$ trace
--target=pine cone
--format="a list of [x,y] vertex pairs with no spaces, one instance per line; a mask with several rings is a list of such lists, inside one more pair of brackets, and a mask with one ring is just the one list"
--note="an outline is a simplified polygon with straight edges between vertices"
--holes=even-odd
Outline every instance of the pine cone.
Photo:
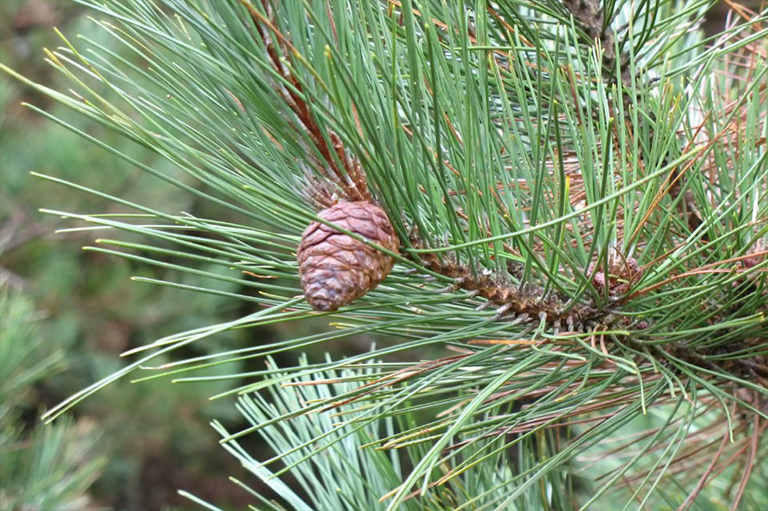
[[[304,232],[297,253],[301,283],[307,300],[314,309],[324,311],[333,311],[358,299],[381,283],[391,270],[395,262],[394,258],[321,222],[312,222]],[[393,252],[398,252],[399,241],[386,214],[379,206],[366,202],[349,202],[338,204],[319,213],[319,217],[367,239]]]

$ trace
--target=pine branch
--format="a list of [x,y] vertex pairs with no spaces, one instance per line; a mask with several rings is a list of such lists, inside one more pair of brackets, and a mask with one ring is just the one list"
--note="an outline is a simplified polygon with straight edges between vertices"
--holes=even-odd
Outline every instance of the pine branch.
[[[543,290],[535,286],[526,285],[516,286],[487,271],[476,269],[447,260],[441,260],[436,254],[423,254],[419,261],[428,269],[455,280],[454,284],[443,291],[448,292],[463,289],[470,292],[470,296],[479,296],[486,299],[486,303],[480,305],[481,309],[491,304],[498,307],[493,319],[500,319],[511,315],[516,324],[541,321],[555,326],[557,332],[565,325],[571,330],[585,330],[601,317],[605,317],[609,313],[599,311],[588,305],[577,304],[570,307],[560,298],[554,295],[547,297],[543,295]],[[412,246],[422,248],[416,241]]]
[[[642,2],[634,13],[626,2],[599,25],[584,15],[597,4],[571,3],[581,13],[575,30],[562,2],[505,2],[477,11],[449,2],[310,1],[297,5],[166,0],[173,19],[140,3],[111,1],[93,6],[121,25],[102,25],[151,68],[123,66],[103,44],[87,41],[94,53],[80,54],[70,42],[48,55],[52,64],[74,82],[72,96],[37,87],[77,112],[156,152],[201,185],[196,188],[117,150],[61,120],[43,113],[128,161],[201,198],[247,216],[248,225],[153,209],[79,185],[48,178],[138,212],[124,217],[56,212],[87,228],[141,236],[139,243],[104,238],[88,249],[211,279],[213,284],[193,288],[177,282],[139,281],[247,301],[259,309],[232,321],[166,337],[134,351],[142,358],[50,411],[51,418],[121,376],[144,369],[143,379],[173,377],[177,382],[240,378],[245,382],[233,391],[256,401],[265,389],[324,387],[332,377],[349,384],[262,416],[250,411],[251,426],[223,436],[232,449],[239,437],[321,414],[339,413],[324,429],[303,423],[301,446],[269,461],[289,463],[279,471],[341,458],[329,454],[355,433],[369,427],[378,433],[358,443],[365,448],[413,453],[413,470],[385,480],[383,508],[425,505],[451,483],[469,495],[460,505],[504,508],[527,501],[563,510],[600,503],[617,495],[650,507],[668,505],[666,492],[706,495],[713,477],[733,478],[730,498],[737,499],[760,454],[753,440],[765,423],[766,257],[765,75],[763,16],[731,29],[712,48],[694,28],[706,3]],[[298,293],[296,249],[308,224],[340,227],[308,209],[303,193],[324,207],[359,198],[364,181],[372,202],[384,209],[401,249],[388,250],[352,222],[333,236],[399,262],[377,288],[331,313],[315,313]],[[278,370],[206,374],[213,366],[372,333],[399,340],[371,352]],[[192,359],[172,358],[174,351],[226,331],[327,316],[339,328]],[[601,45],[635,72],[643,66],[663,79],[612,87],[604,54],[595,51]],[[563,491],[563,475],[594,454],[599,472],[586,495]],[[445,345],[452,355],[416,363],[392,362],[397,355]],[[637,445],[620,437],[645,420]],[[337,497],[321,484],[312,489],[339,509]],[[504,463],[499,476],[471,478],[495,467],[488,459]],[[683,490],[660,484],[664,474],[675,475]],[[620,19],[633,21],[634,33],[612,28]],[[221,292],[215,282],[237,285],[248,291]],[[719,449],[727,427],[737,442]],[[702,224],[694,225],[681,211],[696,211]],[[706,439],[688,435],[708,427]],[[380,435],[381,424],[397,424]]]
[[611,24],[612,19],[606,19],[605,6],[601,7],[601,0],[563,0],[563,3],[585,33],[589,38],[590,42],[598,42],[602,52],[601,56],[604,67],[604,73],[610,84],[615,80],[618,58],[618,66],[622,83],[628,90],[632,90],[632,71],[629,66],[629,54],[626,50],[617,56],[616,49],[616,36]]

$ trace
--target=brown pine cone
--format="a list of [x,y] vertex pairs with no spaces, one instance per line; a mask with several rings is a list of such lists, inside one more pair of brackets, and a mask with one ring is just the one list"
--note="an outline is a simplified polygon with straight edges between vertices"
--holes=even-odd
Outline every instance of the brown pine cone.
[[[312,222],[304,232],[297,252],[300,280],[307,300],[314,309],[324,311],[333,311],[358,299],[381,283],[391,270],[395,262],[394,258],[320,222]],[[399,241],[386,214],[379,206],[366,202],[346,202],[321,211],[318,216],[395,253],[399,251]]]

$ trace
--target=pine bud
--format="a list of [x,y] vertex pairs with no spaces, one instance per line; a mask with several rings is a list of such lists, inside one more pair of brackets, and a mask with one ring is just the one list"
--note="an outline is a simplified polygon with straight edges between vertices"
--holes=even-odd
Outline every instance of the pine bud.
[[601,294],[607,286],[609,293],[613,296],[617,296],[625,294],[638,279],[643,275],[635,258],[622,258],[618,252],[614,252],[609,259],[608,269],[601,268],[595,273],[596,263],[591,263],[587,271],[588,274],[593,274],[592,282]]
[[[307,300],[314,309],[324,311],[333,311],[358,299],[381,283],[391,270],[395,262],[394,258],[321,222],[312,222],[304,232],[297,252],[300,280]],[[346,202],[321,211],[318,216],[366,239],[392,252],[398,252],[399,241],[386,214],[379,206],[366,202]]]

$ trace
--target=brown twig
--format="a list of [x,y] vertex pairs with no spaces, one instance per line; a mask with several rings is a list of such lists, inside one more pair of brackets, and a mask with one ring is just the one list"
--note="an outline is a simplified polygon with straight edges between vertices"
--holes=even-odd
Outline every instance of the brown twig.
[[[279,29],[274,8],[270,0],[261,0],[265,15],[247,0],[238,0],[247,9],[265,47],[266,55],[272,68],[284,80],[275,84],[275,90],[286,105],[293,113],[301,128],[320,154],[323,164],[315,166],[318,173],[328,180],[338,185],[344,198],[350,201],[359,201],[374,202],[367,185],[367,180],[359,160],[347,151],[340,136],[330,128],[321,128],[314,116],[310,105],[304,98],[304,86],[283,58],[298,53],[290,41]],[[322,206],[328,207],[335,201],[326,195],[325,190],[321,188],[312,198]],[[331,170],[330,175],[326,168]]]
[[[730,511],[736,511],[742,498],[754,466],[759,444],[759,439],[764,428],[761,426],[759,413],[753,413],[753,431],[749,447],[749,454],[747,459],[745,462],[745,468],[736,495],[730,508]],[[754,397],[757,399],[758,395]]]
[[603,50],[602,57],[606,76],[611,83],[614,79],[614,71],[618,58],[620,59],[621,79],[623,84],[629,88],[631,87],[632,76],[628,65],[628,57],[625,53],[617,56],[615,46],[616,39],[614,30],[610,27],[610,23],[605,23],[604,10],[601,6],[599,0],[562,0],[565,6],[585,33],[594,41],[598,41]]

